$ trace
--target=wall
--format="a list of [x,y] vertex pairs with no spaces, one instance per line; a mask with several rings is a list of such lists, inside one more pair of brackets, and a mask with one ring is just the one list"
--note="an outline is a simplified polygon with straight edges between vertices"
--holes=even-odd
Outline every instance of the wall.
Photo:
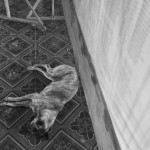
[[84,89],[89,111],[92,121],[94,128],[98,146],[100,150],[120,150],[120,147],[117,140],[111,120],[109,114],[107,107],[105,103],[104,99],[99,83],[93,63],[89,51],[88,53],[88,48],[85,42],[84,35],[83,37],[82,31],[75,12],[74,5],[72,0],[62,0],[63,7],[66,21],[70,36],[74,52],[78,63],[78,67],[80,72],[81,79]]
[[[148,150],[150,146],[149,140],[150,136],[149,130],[150,124],[149,118],[150,118],[149,102],[150,96],[150,33],[150,0],[78,0],[74,0],[75,9],[85,40],[87,47],[86,55],[89,51],[91,61],[93,64],[99,82],[112,119],[116,134],[122,150]],[[99,120],[93,117],[95,130],[97,132],[97,139],[101,135],[99,131],[102,128],[104,136],[103,138],[111,143],[111,141],[105,132],[101,116],[103,112],[102,102],[100,105],[97,100],[93,98],[87,102],[91,112],[91,117],[96,110],[100,112]],[[88,91],[87,82],[88,82],[86,77],[89,73],[88,66],[85,65],[87,60],[78,55],[79,62],[79,66],[81,74],[86,91]],[[105,141],[101,141],[104,145],[105,149],[109,150],[111,147],[106,148]],[[89,84],[89,89],[93,86]],[[101,95],[101,91],[96,93]],[[90,92],[86,95],[90,97]]]

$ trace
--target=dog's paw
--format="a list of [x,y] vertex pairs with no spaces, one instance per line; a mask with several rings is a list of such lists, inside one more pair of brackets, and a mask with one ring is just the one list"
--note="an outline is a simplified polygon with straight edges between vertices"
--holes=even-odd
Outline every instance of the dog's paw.
[[32,66],[30,66],[26,68],[29,70],[31,70]]
[[1,104],[0,102],[0,106],[14,106],[13,103],[9,102],[2,102]]
[[30,66],[26,68],[29,70],[32,70],[36,68],[34,66]]
[[1,101],[0,106],[5,106],[4,102],[2,102]]
[[38,68],[39,64],[35,64],[35,65],[27,67],[28,70],[33,70]]
[[6,101],[13,101],[15,99],[12,97],[7,97],[3,100]]

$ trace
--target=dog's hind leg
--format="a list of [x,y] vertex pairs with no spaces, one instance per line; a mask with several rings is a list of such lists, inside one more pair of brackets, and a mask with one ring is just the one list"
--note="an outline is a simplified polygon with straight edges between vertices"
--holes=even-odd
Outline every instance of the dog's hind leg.
[[15,107],[20,106],[27,107],[31,107],[32,101],[33,100],[25,100],[23,101],[18,101],[20,102],[14,101],[2,101],[4,102],[0,103],[0,106],[10,106]]
[[4,101],[9,102],[14,101],[16,102],[19,101],[17,102],[22,101],[29,99],[31,99],[37,95],[39,94],[37,93],[31,93],[33,94],[29,94],[21,97],[6,97],[4,100]]
[[36,95],[38,94],[36,93],[32,93],[34,94],[30,94],[20,97],[6,97],[3,102],[0,103],[0,106],[5,106],[5,105],[9,106],[13,106],[14,107],[19,106],[30,107],[30,106],[32,102],[32,98]]

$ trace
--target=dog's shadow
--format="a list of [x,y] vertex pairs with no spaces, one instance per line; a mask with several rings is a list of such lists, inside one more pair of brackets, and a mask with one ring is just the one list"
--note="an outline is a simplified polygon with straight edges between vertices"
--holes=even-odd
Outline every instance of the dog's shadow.
[[38,140],[38,141],[42,141],[40,140],[44,141],[49,140],[49,132],[53,131],[52,130],[51,127],[48,132],[45,132],[44,129],[40,130],[38,130],[34,128],[32,128],[31,123],[34,119],[36,116],[37,115],[32,115],[34,116],[30,116],[32,117],[24,123],[18,130],[19,134],[23,135],[25,137],[31,137],[31,136]]

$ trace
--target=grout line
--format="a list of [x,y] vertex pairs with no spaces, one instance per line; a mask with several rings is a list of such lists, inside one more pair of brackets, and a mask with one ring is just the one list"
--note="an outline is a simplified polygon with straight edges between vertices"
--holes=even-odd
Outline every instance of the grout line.
[[[37,52],[37,47],[36,34],[37,30],[36,32],[37,29],[35,25],[35,43],[34,41],[35,47],[34,45],[35,51],[35,65],[37,61],[37,56],[36,58],[37,53],[36,50]],[[37,84],[35,79],[35,87],[34,88],[36,92],[36,86]]]

